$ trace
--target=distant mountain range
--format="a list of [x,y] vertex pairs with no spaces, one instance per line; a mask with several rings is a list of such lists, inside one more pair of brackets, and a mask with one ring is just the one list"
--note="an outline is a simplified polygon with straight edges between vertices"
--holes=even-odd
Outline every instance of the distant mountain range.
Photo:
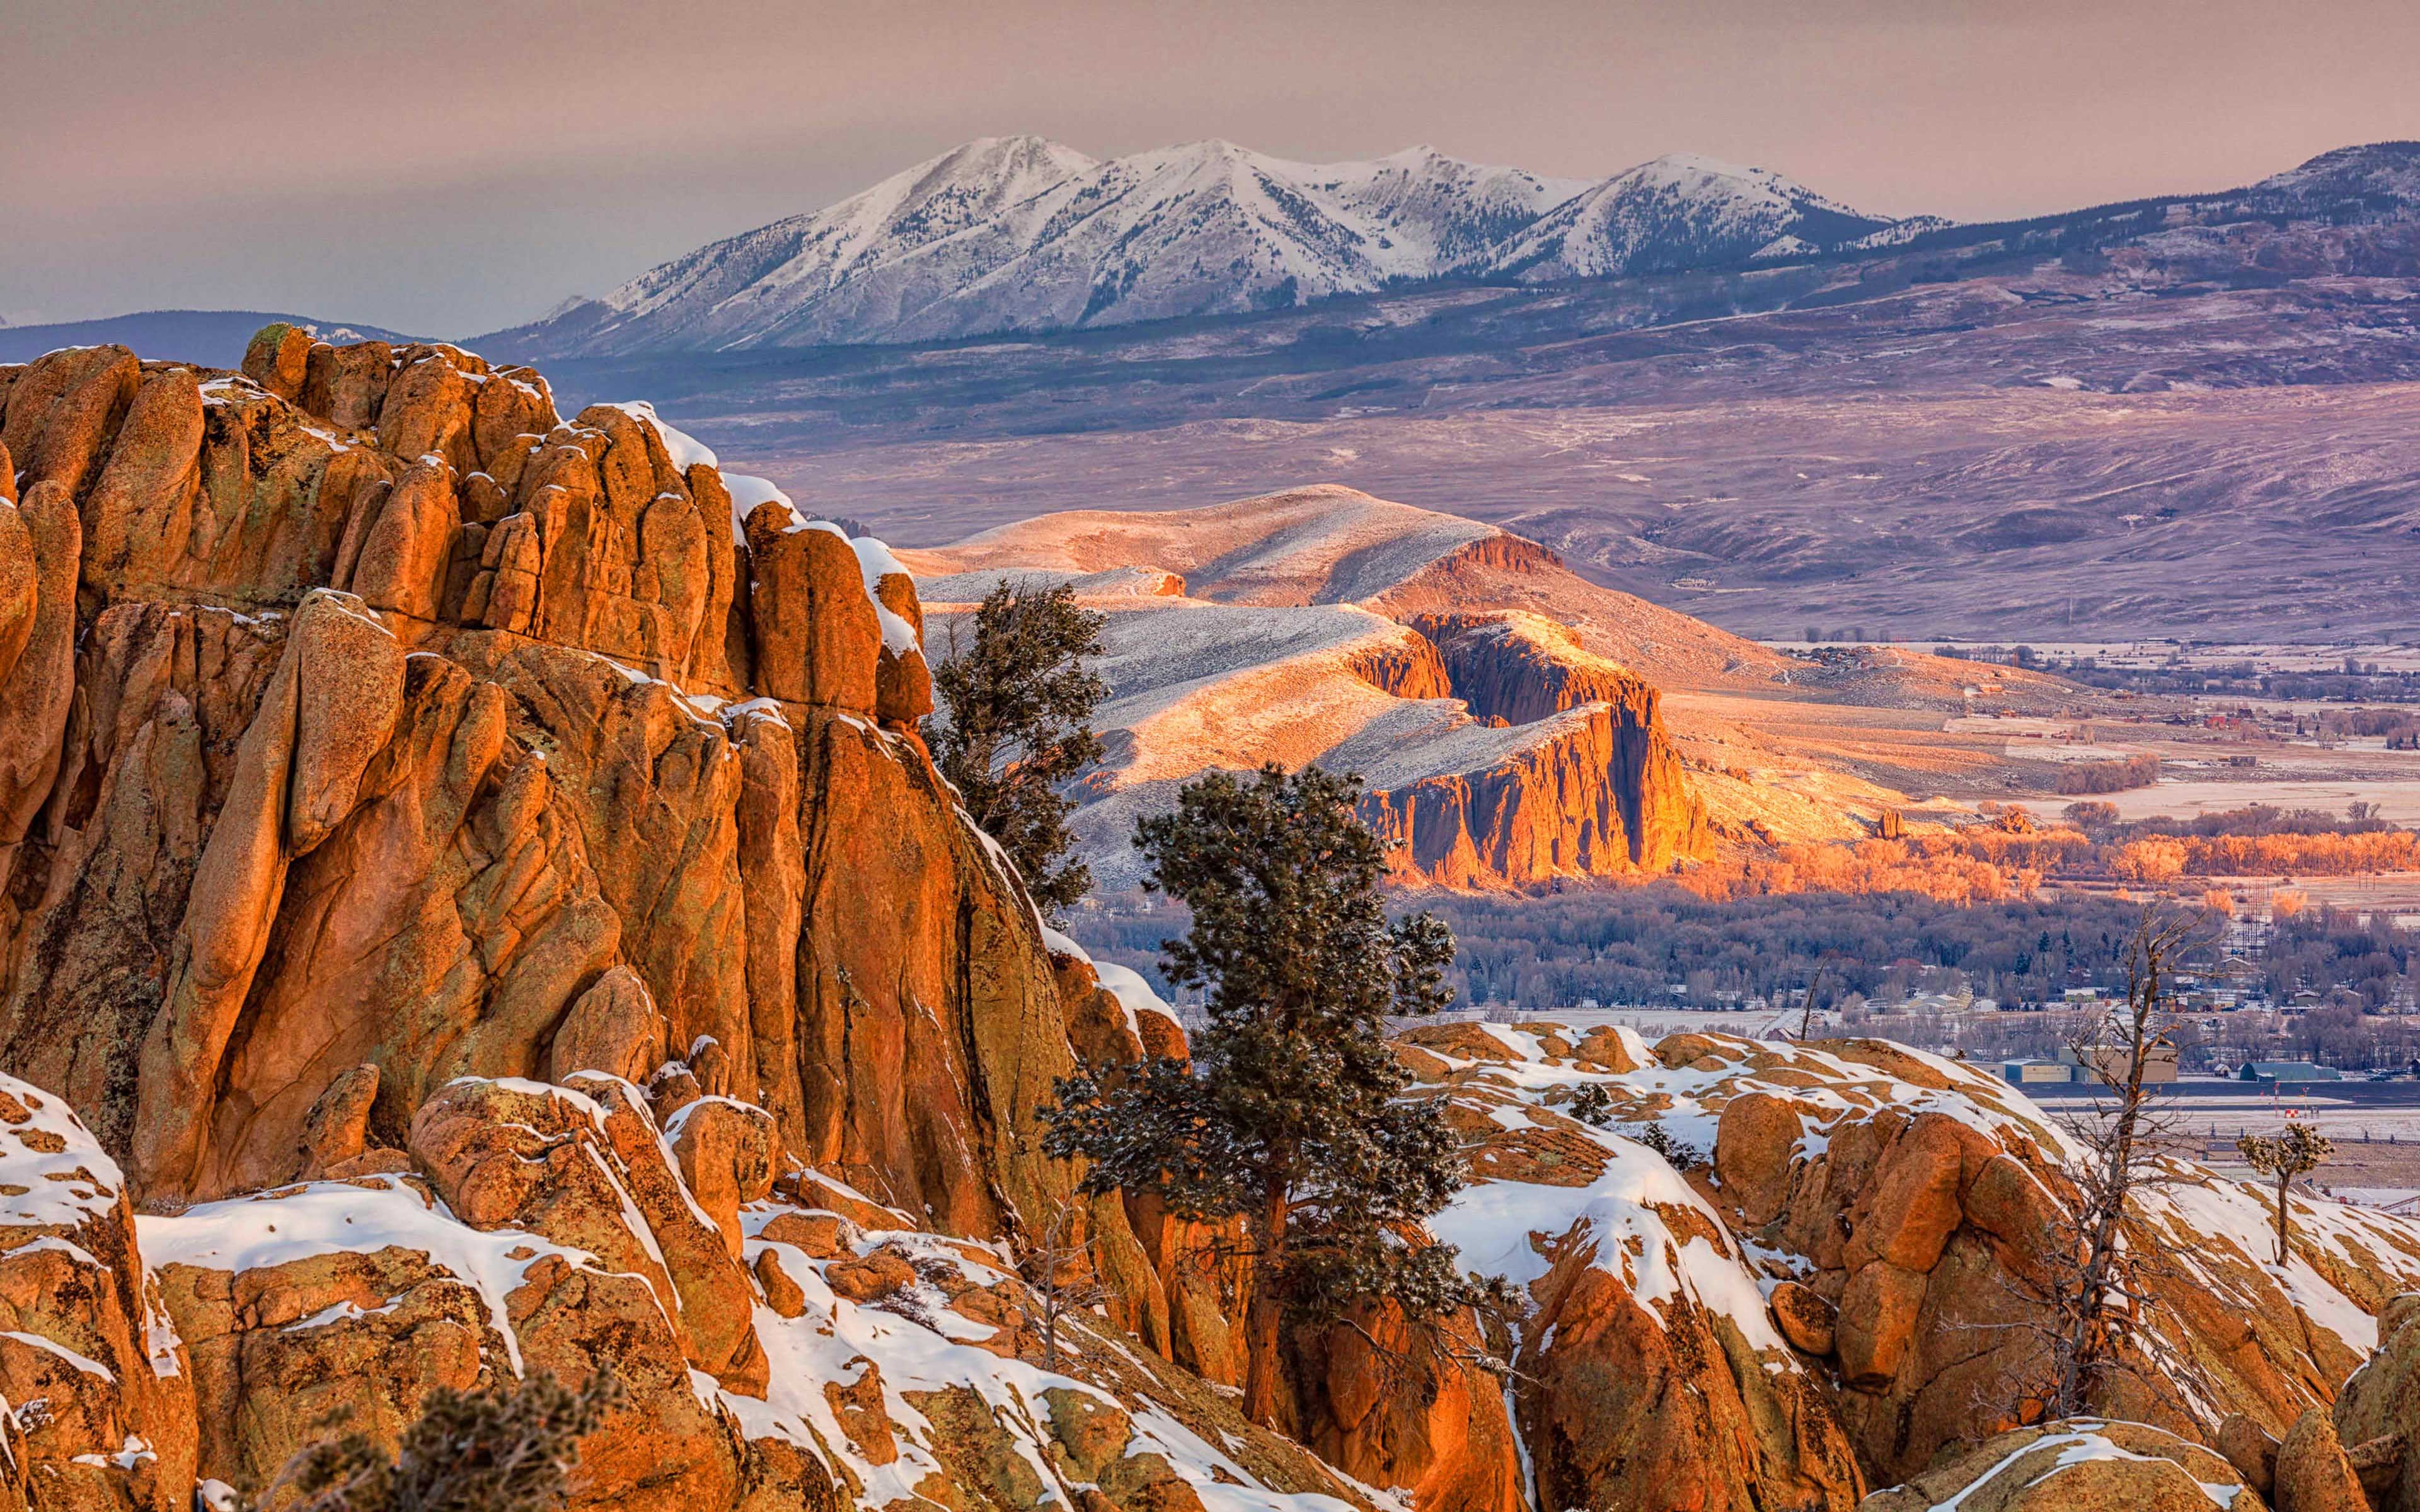
[[1962,225],[1931,215],[1898,220],[1855,210],[1778,174],[1683,154],[1662,157],[1601,181],[1560,179],[1462,162],[1422,146],[1376,161],[1319,165],[1287,162],[1214,140],[1100,162],[1043,137],[975,140],[830,207],[711,244],[647,271],[600,299],[571,299],[534,323],[476,338],[483,349],[532,360],[938,341],[1091,329],[1162,319],[1245,314],[1453,280],[1527,284],[1756,268],[1892,255],[1909,248],[2079,251],[2175,230],[2269,220],[2353,224],[2408,217],[2420,200],[2420,143],[2394,142],[2339,149],[2242,190],[2145,199],[2020,221]]
[[368,339],[403,343],[418,339],[365,324],[334,322],[272,312],[165,310],[143,312],[75,322],[15,326],[0,323],[0,363],[22,363],[65,347],[123,345],[147,357],[230,369],[239,367],[250,337],[265,325],[281,321],[309,328],[330,342],[354,342]]
[[[1730,275],[1918,256],[1938,265],[1920,283],[2019,260],[2131,248],[2126,256],[2187,278],[2216,269],[2229,284],[2321,273],[2406,277],[2420,255],[2420,141],[2342,147],[2242,189],[2141,199],[2007,222],[1960,224],[1931,215],[1895,220],[1856,210],[1774,172],[1671,154],[1596,182],[1464,162],[1422,146],[1376,161],[1320,165],[1285,162],[1216,140],[1100,161],[1035,135],[972,141],[831,206],[707,245],[642,274],[599,299],[572,296],[531,323],[464,339],[489,356],[520,360],[624,359],[1041,335],[1178,318],[1228,316],[1301,308],[1332,297],[1416,290],[1450,281],[1518,286],[1699,273]],[[234,367],[252,331],[276,319],[324,326],[334,339],[414,339],[373,327],[260,312],[151,311],[84,322],[0,328],[0,362],[21,362],[56,347],[112,342],[182,360]]]
[[1216,140],[1100,161],[1037,136],[972,141],[829,208],[714,243],[646,272],[598,300],[569,301],[535,323],[481,338],[484,347],[550,357],[931,341],[1013,332],[1047,332],[1271,309],[1453,277],[1544,281],[1746,265],[1814,255],[1947,225],[1936,218],[1902,223],[1853,210],[1777,174],[1686,155],[1664,157],[1596,183],[1471,164],[1422,147],[1372,162],[1318,165],[1286,162]]

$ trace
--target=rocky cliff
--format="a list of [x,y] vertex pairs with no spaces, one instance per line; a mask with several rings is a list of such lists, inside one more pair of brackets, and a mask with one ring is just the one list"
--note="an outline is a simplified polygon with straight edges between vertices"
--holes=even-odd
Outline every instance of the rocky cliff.
[[[1392,840],[1395,874],[1407,882],[1481,889],[1657,872],[1712,852],[1713,827],[1661,717],[1657,689],[1619,663],[1587,649],[1575,630],[1529,609],[1492,608],[1503,588],[1554,565],[1544,548],[1495,530],[1334,487],[1164,515],[1053,515],[908,557],[936,608],[974,601],[1001,579],[1068,584],[1109,619],[1099,671],[1112,690],[1102,714],[1110,757],[1083,788],[1076,827],[1100,884],[1125,887],[1140,873],[1129,846],[1135,817],[1168,807],[1180,782],[1207,769],[1317,764],[1360,772],[1372,786],[1363,817]],[[1475,573],[1482,585],[1452,613],[1433,608],[1450,587]],[[1181,592],[1145,596],[1135,582],[1173,580],[1182,569]]]
[[[632,1399],[583,1449],[580,1505],[698,1509],[789,1506],[1365,1506],[1369,1496],[1287,1442],[1245,1425],[1195,1370],[1220,1373],[1221,1298],[1196,1279],[1198,1235],[1071,1193],[1074,1171],[1037,1153],[1032,1112],[1098,1043],[1099,990],[1047,940],[1014,872],[963,819],[915,733],[931,702],[915,590],[883,548],[811,519],[634,404],[558,416],[543,378],[447,347],[332,346],[271,326],[235,375],[142,361],[119,347],[64,350],[0,376],[0,1370],[11,1493],[71,1508],[184,1507],[199,1479],[259,1495],[299,1445],[338,1425],[391,1436],[431,1388],[613,1367]],[[1109,1299],[1045,1369],[1017,1259],[1055,1213]],[[1410,1485],[1435,1470],[1377,1445],[1352,1462],[1371,1483]],[[1492,1386],[1498,1466],[1513,1462]]]
[[[1631,1030],[1540,1024],[1415,1028],[1398,1049],[1419,1079],[1448,1099],[1478,1179],[1433,1226],[1475,1273],[1501,1273],[1527,1291],[1516,1329],[1519,1419],[1544,1505],[1847,1508],[1869,1487],[1913,1482],[1875,1499],[1878,1507],[2096,1505],[2086,1501],[2005,1499],[2043,1479],[2055,1453],[1988,1495],[1956,1501],[2040,1443],[2043,1429],[1996,1441],[2021,1423],[2040,1304],[2027,1300],[2073,1192],[2074,1142],[2016,1091],[1957,1063],[1873,1040],[1797,1046],[1684,1033],[1650,1046]],[[2139,1321],[2146,1347],[2095,1406],[2130,1425],[2110,1442],[2174,1463],[2260,1465],[2236,1512],[2260,1506],[2273,1469],[2279,1508],[2363,1512],[2315,1491],[2338,1447],[2378,1507],[2402,1507],[2420,1412],[2409,1383],[2420,1335],[2407,1292],[2420,1288],[2420,1225],[2366,1210],[2298,1198],[2289,1262],[2269,1265],[2262,1193],[2181,1161],[2130,1211],[2132,1243],[2166,1260],[2149,1269]],[[2083,1424],[2062,1444],[2109,1437]],[[2206,1443],[2189,1455],[2148,1445]]]
[[1436,647],[1450,690],[1481,719],[1514,727],[1556,722],[1563,736],[1479,773],[1429,779],[1373,795],[1370,818],[1388,832],[1401,834],[1417,872],[1435,880],[1462,883],[1669,869],[1677,859],[1705,856],[1713,848],[1709,820],[1659,716],[1660,693],[1621,665],[1586,650],[1575,631],[1533,612],[1512,610],[1416,616],[1411,626]]

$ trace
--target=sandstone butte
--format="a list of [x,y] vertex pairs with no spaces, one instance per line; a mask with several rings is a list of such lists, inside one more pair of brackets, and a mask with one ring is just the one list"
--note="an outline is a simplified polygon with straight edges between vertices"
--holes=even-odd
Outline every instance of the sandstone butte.
[[[1032,1115],[1060,1075],[1186,1052],[1182,1030],[1148,993],[1043,931],[1013,873],[962,819],[914,733],[930,702],[915,591],[886,551],[812,522],[638,407],[558,417],[542,378],[446,347],[331,347],[272,326],[236,377],[83,348],[0,376],[0,1506],[158,1512],[293,1495],[274,1478],[295,1448],[331,1430],[393,1436],[433,1388],[614,1369],[629,1402],[583,1443],[573,1500],[581,1509],[1184,1509],[1850,1508],[2229,1507],[2303,1512],[2420,1506],[2420,1227],[2333,1204],[2301,1203],[2291,1262],[2266,1266],[2261,1195],[2193,1168],[2136,1212],[2137,1238],[2180,1258],[2149,1304],[2143,1391],[2101,1404],[2109,1418],[2018,1427],[1991,1410],[2016,1276],[2038,1265],[2073,1150],[2023,1097],[1962,1067],[1873,1041],[1803,1047],[1532,1026],[1418,1028],[1397,1050],[1466,1134],[1475,1179],[1433,1228],[1527,1297],[1517,1315],[1413,1320],[1383,1309],[1295,1337],[1280,1433],[1236,1415],[1235,1272],[1205,1233],[1138,1199],[1074,1197],[1073,1172],[1038,1155]],[[1046,1368],[1022,1249],[1064,1216],[1105,1294]],[[1588,1086],[1609,1097],[1602,1127],[1564,1112]]]

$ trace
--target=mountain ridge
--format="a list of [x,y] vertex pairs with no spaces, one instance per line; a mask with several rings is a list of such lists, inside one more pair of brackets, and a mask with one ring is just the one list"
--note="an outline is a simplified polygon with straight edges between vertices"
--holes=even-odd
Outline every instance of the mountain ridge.
[[1215,138],[1100,161],[1038,136],[975,139],[826,208],[721,239],[650,270],[603,296],[480,339],[494,347],[551,356],[934,340],[1012,332],[1087,328],[1176,316],[1240,313],[1452,276],[1553,277],[1569,268],[1592,275],[1743,261],[1828,247],[1903,224],[1851,209],[1777,174],[1685,154],[1662,157],[1603,180],[1561,179],[1462,161],[1423,145],[1374,160],[1319,164],[1290,162]]
[[156,309],[82,320],[11,325],[0,320],[0,363],[26,363],[55,349],[82,346],[126,345],[176,360],[219,367],[238,366],[254,333],[267,325],[280,323],[326,334],[331,341],[380,340],[402,346],[417,339],[362,321],[323,319],[287,313],[249,310]]
[[2091,250],[2169,232],[2264,221],[2350,226],[2404,218],[2420,203],[2420,143],[2391,141],[2339,147],[2240,189],[2144,197],[2013,220],[1961,224],[1930,214],[1895,218],[1863,212],[1771,170],[1670,153],[1600,180],[1560,179],[1457,160],[1423,145],[1375,160],[1323,164],[1296,162],[1213,139],[1100,161],[1042,137],[977,138],[831,206],[705,245],[595,299],[570,301],[539,319],[473,339],[483,347],[530,360],[932,343],[1239,315],[1461,280],[1497,285],[1614,279],[1924,254]]

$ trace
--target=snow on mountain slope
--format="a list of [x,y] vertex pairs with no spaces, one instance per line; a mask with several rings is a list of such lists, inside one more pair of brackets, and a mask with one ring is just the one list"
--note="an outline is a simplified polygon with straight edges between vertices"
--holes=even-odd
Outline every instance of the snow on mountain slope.
[[[1130,841],[1138,816],[1172,809],[1176,789],[1206,769],[1249,770],[1270,760],[1294,768],[1314,763],[1360,769],[1384,759],[1394,781],[1408,784],[1476,753],[1449,737],[1472,730],[1512,748],[1552,739],[1560,732],[1544,725],[1487,731],[1447,690],[1433,651],[1413,630],[1356,606],[1329,604],[1280,608],[1225,604],[1171,595],[1112,594],[1086,599],[1087,607],[1105,614],[1104,655],[1092,667],[1110,689],[1095,718],[1109,746],[1101,769],[1086,779],[1073,826],[1100,887],[1134,886],[1141,871]],[[946,646],[964,609],[1003,574],[972,573],[920,582],[929,638]],[[1067,580],[1067,574],[1010,572],[1009,577]]]
[[1275,158],[1214,139],[1099,162],[1043,137],[1018,136],[972,141],[830,207],[712,244],[488,342],[536,355],[606,356],[658,349],[705,349],[932,340],[1246,312],[1516,264],[1523,271],[1652,259],[1657,268],[1737,261],[1792,233],[1811,249],[1885,227],[1772,174],[1666,158],[1598,185],[1464,162],[1423,146],[1371,162],[1314,165]]
[[1804,255],[1872,235],[1892,224],[1886,219],[1863,215],[1769,170],[1730,165],[1694,155],[1664,156],[1613,177],[1557,208],[1488,258],[1486,270],[1536,281],[1577,277],[1611,277],[1737,263],[1756,258]]
[[712,349],[758,344],[804,309],[836,300],[865,317],[886,289],[901,296],[938,270],[931,259],[907,273],[886,272],[933,244],[995,224],[1003,212],[1097,164],[1072,148],[1033,136],[978,139],[901,173],[823,210],[788,218],[706,247],[647,271],[596,301],[580,303],[526,328],[548,349],[609,354],[663,347]]
[[2335,208],[2349,200],[2379,200],[2395,207],[2420,204],[2420,141],[2390,141],[2344,147],[2328,152],[2255,184],[2248,193],[2257,195],[2285,195],[2307,201],[2318,207]]
[[1509,566],[1521,554],[1558,573],[1543,549],[1494,528],[1327,486],[1161,516],[1076,511],[1001,527],[951,548],[902,553],[926,609],[928,644],[951,647],[967,609],[1004,579],[1031,587],[1065,582],[1104,617],[1104,653],[1093,665],[1110,691],[1097,717],[1109,748],[1101,767],[1083,781],[1072,825],[1098,887],[1112,891],[1139,881],[1141,866],[1130,844],[1137,818],[1171,809],[1180,785],[1208,770],[1320,764],[1366,778],[1370,822],[1406,842],[1389,860],[1407,877],[1453,887],[1526,885],[1552,878],[1661,870],[1676,856],[1703,850],[1702,819],[1656,719],[1653,689],[1606,662],[1605,678],[1540,699],[1512,724],[1478,713],[1430,636],[1385,602],[1403,589],[1449,578],[1460,564]]
[[1445,155],[1425,144],[1374,162],[1326,166],[1295,165],[1306,186],[1330,199],[1342,211],[1364,221],[1377,256],[1396,278],[1420,278],[1443,269],[1461,267],[1535,221],[1541,215],[1590,189],[1589,180],[1544,178],[1515,169],[1474,165]]
[[1059,568],[1085,574],[1143,563],[1182,575],[1194,596],[1223,602],[1274,605],[1355,602],[1385,592],[1423,568],[1475,542],[1510,538],[1498,529],[1462,517],[1404,505],[1337,486],[1316,486],[1202,508],[1158,512],[1070,511],[1040,516],[978,533],[950,547],[909,552],[903,560],[918,574],[1004,568]]
[[887,332],[891,339],[932,338],[1000,329],[1047,329],[1284,306],[1336,293],[1366,290],[1426,270],[1380,239],[1375,227],[1304,182],[1308,169],[1213,140],[1110,161],[1051,189],[968,247],[999,254],[1000,261],[964,287],[901,316]]
[[[1769,686],[1792,664],[1778,655],[1707,624],[1579,578],[1545,548],[1496,526],[1377,498],[1348,486],[1318,485],[1200,508],[1150,512],[1064,510],[981,532],[948,547],[901,552],[903,563],[921,579],[977,571],[1046,570],[1079,576],[1143,566],[1180,576],[1184,592],[1203,600],[1254,605],[1364,604],[1394,619],[1482,608],[1532,609],[1576,630],[1586,647],[1664,687]],[[972,599],[982,595],[958,586],[951,594]]]

